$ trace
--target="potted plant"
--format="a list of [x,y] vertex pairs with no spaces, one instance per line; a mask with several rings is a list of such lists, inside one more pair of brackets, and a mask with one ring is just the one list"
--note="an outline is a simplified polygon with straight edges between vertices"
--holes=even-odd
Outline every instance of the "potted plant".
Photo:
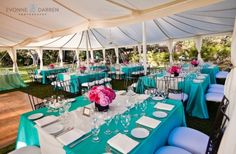
[[179,66],[175,65],[171,67],[168,71],[169,73],[174,75],[176,77],[177,75],[178,77],[181,70],[181,67]]
[[106,112],[109,108],[109,104],[111,104],[114,99],[115,99],[116,95],[113,89],[103,86],[95,86],[91,88],[88,92],[88,97],[90,101],[91,102],[95,103],[95,107],[96,107],[98,111],[102,112]]

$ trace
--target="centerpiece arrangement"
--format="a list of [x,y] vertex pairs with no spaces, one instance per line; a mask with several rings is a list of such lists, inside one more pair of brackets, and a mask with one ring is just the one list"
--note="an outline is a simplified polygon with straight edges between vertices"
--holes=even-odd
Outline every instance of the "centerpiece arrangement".
[[86,67],[84,66],[80,66],[79,69],[81,73],[84,73],[86,69]]
[[55,68],[54,64],[50,63],[52,64],[49,64],[48,68],[50,69],[54,69]]
[[174,75],[175,77],[179,76],[180,70],[181,72],[181,67],[176,65],[172,66],[168,71],[169,73]]
[[199,65],[199,61],[195,59],[191,61],[191,64],[195,67],[197,67]]
[[103,86],[95,86],[91,88],[88,92],[88,97],[90,101],[90,102],[94,102],[95,104],[95,106],[99,112],[100,111],[106,112],[109,108],[109,104],[111,104],[114,99],[115,99],[116,95],[113,89]]

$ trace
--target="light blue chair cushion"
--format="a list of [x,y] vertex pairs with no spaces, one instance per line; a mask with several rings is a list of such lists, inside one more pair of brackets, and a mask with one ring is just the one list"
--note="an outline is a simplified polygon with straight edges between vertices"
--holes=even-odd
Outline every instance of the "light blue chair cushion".
[[192,154],[188,151],[187,151],[184,149],[178,147],[170,146],[164,146],[160,148],[154,153],[157,154]]
[[224,89],[224,85],[220,84],[212,84],[208,87],[211,88],[215,88]]
[[208,101],[215,102],[221,102],[224,96],[224,94],[220,93],[216,93],[210,92],[205,95],[205,99]]
[[215,87],[216,88],[209,88],[207,92],[208,93],[217,93],[224,94],[224,89]]
[[216,74],[216,78],[220,79],[224,79],[228,77],[226,76],[230,73],[226,71],[221,71]]
[[177,127],[171,132],[168,138],[168,144],[172,146],[176,146],[177,147],[182,148],[192,153],[199,154],[205,154],[207,146],[209,140],[209,136],[197,130],[191,128],[185,127]]

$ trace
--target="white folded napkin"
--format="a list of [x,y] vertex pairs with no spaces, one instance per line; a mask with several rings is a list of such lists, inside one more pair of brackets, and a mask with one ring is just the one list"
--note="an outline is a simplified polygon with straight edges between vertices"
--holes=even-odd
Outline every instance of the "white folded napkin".
[[161,122],[160,120],[154,119],[146,116],[142,116],[141,118],[136,121],[136,123],[147,127],[152,128],[152,129],[157,127]]
[[128,153],[140,143],[136,141],[123,134],[119,133],[113,137],[110,139],[109,139],[107,143],[112,147],[122,153],[126,154]]
[[174,105],[163,103],[157,103],[155,106],[156,109],[166,110],[171,111],[174,107]]
[[205,77],[209,75],[207,74],[201,74],[201,76],[205,76]]
[[204,80],[194,79],[193,82],[196,83],[202,83],[203,81]]
[[53,115],[49,115],[51,116],[47,116],[40,119],[34,121],[38,126],[42,127],[46,125],[50,124],[58,120],[58,117],[57,117]]
[[63,145],[67,145],[73,142],[81,137],[86,134],[86,133],[78,129],[74,129],[64,134],[57,137],[57,138]]

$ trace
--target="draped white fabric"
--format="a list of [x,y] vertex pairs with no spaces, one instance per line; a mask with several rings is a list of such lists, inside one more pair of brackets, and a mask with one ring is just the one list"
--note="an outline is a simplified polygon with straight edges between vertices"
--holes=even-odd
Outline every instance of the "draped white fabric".
[[17,58],[17,56],[16,49],[12,48],[8,50],[7,51],[13,63],[13,72],[18,72]]
[[202,41],[202,37],[201,36],[197,36],[194,40],[195,40],[195,45],[197,49],[198,53],[198,59],[200,62],[204,62],[203,61],[201,57],[201,53]]
[[139,62],[143,61],[142,60],[141,54],[142,50],[141,48],[141,44],[138,44],[138,48],[139,58]]
[[119,50],[116,46],[115,48],[115,52],[116,58],[116,64],[119,64]]
[[167,46],[169,51],[170,56],[169,54],[169,61],[171,65],[173,62],[173,52],[174,44],[173,39],[169,39],[167,42]]
[[103,57],[103,61],[105,64],[106,60],[106,56],[104,47],[102,51]]
[[63,64],[63,53],[62,49],[59,50],[59,55],[60,65],[62,68]]
[[143,57],[143,61],[144,69],[144,73],[146,76],[147,70],[147,54],[146,56],[147,52],[146,35],[146,24],[144,21],[142,24],[142,37],[143,45],[142,43],[143,47],[142,45],[143,49],[143,55],[142,53]]
[[95,51],[91,50],[90,49],[91,61],[94,62],[94,52]]
[[230,120],[224,135],[222,139],[220,147],[218,153],[221,154],[235,154],[236,152],[236,141],[235,143],[236,135],[236,130],[235,132],[236,124],[236,101],[235,97],[236,91],[236,18],[235,20],[234,31],[232,39],[231,50],[231,62],[233,65],[233,69],[232,69],[227,77],[225,85],[225,96],[229,99],[230,103],[228,107],[227,114],[229,116]]
[[77,67],[81,66],[80,65],[80,57],[79,59],[80,50],[78,49],[76,50],[75,51],[77,62]]
[[43,68],[43,50],[41,49],[36,49],[36,51],[38,55],[40,62],[40,70],[44,69]]

